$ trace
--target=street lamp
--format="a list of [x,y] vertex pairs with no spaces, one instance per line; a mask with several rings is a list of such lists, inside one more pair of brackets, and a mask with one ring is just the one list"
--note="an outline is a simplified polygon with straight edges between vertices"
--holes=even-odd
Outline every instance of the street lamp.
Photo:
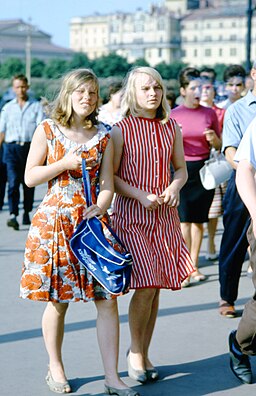
[[27,25],[26,32],[27,32],[26,39],[26,76],[28,80],[29,85],[30,84],[31,78],[31,30],[30,17],[29,20],[29,24]]

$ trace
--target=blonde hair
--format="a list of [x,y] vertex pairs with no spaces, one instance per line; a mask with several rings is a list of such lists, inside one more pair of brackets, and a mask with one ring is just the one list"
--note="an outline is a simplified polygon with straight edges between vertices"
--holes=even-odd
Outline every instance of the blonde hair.
[[152,77],[161,87],[162,91],[162,98],[161,103],[157,110],[156,114],[156,118],[159,118],[163,124],[169,120],[170,116],[170,107],[168,102],[166,98],[166,89],[162,78],[158,71],[153,68],[149,67],[134,67],[127,75],[125,81],[124,88],[124,92],[121,103],[121,110],[124,117],[131,115],[135,116],[135,117],[140,115],[140,109],[138,105],[136,97],[135,82],[136,78],[140,72],[148,75]]
[[98,123],[97,119],[99,102],[99,83],[97,78],[93,71],[89,69],[76,69],[66,74],[63,78],[60,90],[58,95],[54,102],[50,105],[51,111],[50,109],[51,118],[58,123],[64,127],[70,128],[73,122],[73,111],[71,97],[72,93],[82,84],[90,81],[94,82],[97,91],[97,95],[98,101],[95,110],[86,118],[85,123],[85,128],[90,129],[94,125]]

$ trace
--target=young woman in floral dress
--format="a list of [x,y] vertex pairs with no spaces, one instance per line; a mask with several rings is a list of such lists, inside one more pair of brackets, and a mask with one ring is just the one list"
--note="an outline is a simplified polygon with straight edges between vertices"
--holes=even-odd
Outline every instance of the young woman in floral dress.
[[[33,218],[26,245],[23,273],[21,280],[21,297],[39,301],[46,301],[47,305],[43,315],[42,323],[44,340],[49,357],[49,366],[46,380],[50,390],[59,393],[70,393],[71,389],[66,377],[62,357],[62,345],[64,333],[64,321],[69,303],[79,301],[94,301],[98,310],[97,323],[97,334],[105,372],[105,393],[123,396],[134,396],[138,394],[124,384],[117,373],[119,334],[117,299],[108,293],[76,259],[70,248],[69,242],[74,230],[84,217],[104,216],[111,202],[113,194],[113,146],[107,128],[96,120],[99,94],[98,80],[91,70],[80,69],[71,72],[65,76],[58,96],[52,108],[51,118],[42,122],[36,129],[29,154],[25,174],[25,180],[28,186],[34,186],[48,182],[48,190]],[[87,165],[90,175],[93,205],[86,208],[81,166],[82,158],[86,158]]]

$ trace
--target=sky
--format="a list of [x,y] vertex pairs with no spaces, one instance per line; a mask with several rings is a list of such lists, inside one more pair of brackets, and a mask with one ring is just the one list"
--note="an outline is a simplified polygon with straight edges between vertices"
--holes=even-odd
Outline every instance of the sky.
[[143,10],[149,10],[150,4],[162,4],[164,1],[136,0],[52,0],[0,0],[0,20],[11,19],[21,19],[34,25],[40,30],[52,36],[52,43],[65,47],[69,47],[69,22],[72,17],[76,17],[92,15],[96,13],[104,14],[113,13],[117,11],[130,12],[135,12],[139,7]]

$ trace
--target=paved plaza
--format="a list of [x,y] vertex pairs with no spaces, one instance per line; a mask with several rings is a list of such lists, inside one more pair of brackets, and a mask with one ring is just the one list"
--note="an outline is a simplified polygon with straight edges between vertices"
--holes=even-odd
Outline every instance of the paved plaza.
[[[242,385],[230,371],[227,338],[230,331],[238,326],[239,318],[229,319],[220,316],[217,309],[219,296],[218,271],[217,261],[212,263],[205,260],[206,235],[205,235],[200,257],[200,265],[202,272],[208,275],[207,281],[199,284],[194,283],[188,288],[175,292],[163,290],[161,294],[159,313],[151,349],[150,357],[159,370],[161,378],[157,383],[142,385],[128,378],[125,354],[129,344],[128,307],[132,292],[118,299],[121,327],[119,370],[124,381],[139,392],[143,396],[186,396],[217,395],[248,396],[256,394],[256,357],[252,359],[255,383],[251,385]],[[0,396],[45,396],[54,395],[48,389],[44,378],[47,370],[47,356],[44,346],[41,330],[41,318],[46,303],[20,300],[19,295],[19,283],[25,242],[29,226],[20,226],[20,230],[16,231],[7,227],[8,210],[6,204],[0,215],[0,310],[1,314],[0,325]],[[67,315],[63,354],[67,374],[75,395],[85,396],[94,395],[103,395],[103,370],[97,342],[95,325],[96,311],[93,303],[72,303]],[[253,293],[253,287],[251,279],[247,277],[248,262],[245,262],[240,284],[237,310],[241,314],[244,305]],[[45,185],[36,188],[35,208],[38,205],[45,191]],[[222,232],[222,227],[220,222],[217,239],[218,248]]]

